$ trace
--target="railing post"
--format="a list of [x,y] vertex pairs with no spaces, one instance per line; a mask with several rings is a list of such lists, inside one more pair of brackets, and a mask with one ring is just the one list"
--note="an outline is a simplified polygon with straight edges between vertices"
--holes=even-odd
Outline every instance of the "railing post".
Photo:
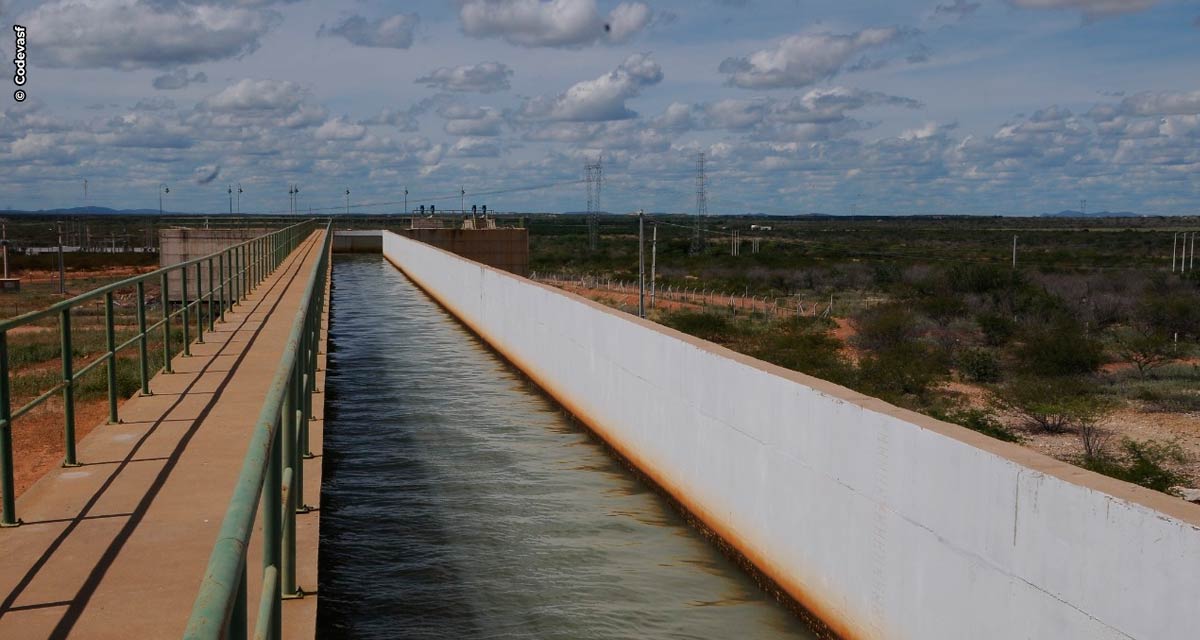
[[9,391],[9,378],[7,332],[0,332],[0,510],[0,527],[12,527],[19,526],[20,522],[15,513],[15,497],[11,421],[11,403]]
[[[261,497],[263,513],[263,550],[262,559],[264,570],[280,566],[281,554],[281,524],[282,510],[280,506],[280,493],[282,489],[282,450],[281,443],[283,431],[281,426],[283,412],[275,420],[275,432],[269,457],[267,477],[264,483]],[[272,612],[272,632],[269,637],[280,638],[278,633],[280,618],[278,606]],[[277,599],[279,595],[273,595],[272,599]]]
[[119,422],[117,402],[117,358],[114,319],[114,294],[110,291],[105,293],[105,314],[106,346],[109,356],[107,369],[108,403],[109,412],[108,423],[114,424]]
[[136,284],[137,298],[136,311],[139,335],[139,369],[142,395],[147,396],[151,395],[149,386],[147,325],[145,303],[145,289],[144,282],[140,280]]
[[60,326],[64,412],[64,467],[71,467],[78,466],[76,454],[75,431],[73,356],[71,322],[71,307],[66,307],[60,313]]
[[218,256],[218,276],[220,281],[219,286],[219,298],[218,307],[219,319],[224,323],[225,315],[226,285],[225,254],[223,250]]
[[183,348],[183,355],[187,357],[191,357],[190,342],[190,319],[188,303],[188,290],[187,269],[185,267],[180,269],[181,281],[181,317]]
[[283,475],[282,490],[287,497],[282,506],[282,543],[280,571],[281,580],[280,589],[282,598],[293,598],[302,595],[297,590],[295,576],[295,510],[292,505],[295,494],[296,436],[295,411],[295,379],[293,374],[284,391],[281,413],[280,436],[282,465],[288,469]]
[[242,297],[246,298],[250,289],[249,262],[249,245],[243,243],[239,249],[241,257]]
[[168,374],[173,373],[171,358],[170,331],[169,288],[167,273],[161,273],[161,300],[163,324],[163,354],[164,362],[162,371]]
[[247,616],[247,581],[245,561],[243,556],[238,588],[226,633],[227,640],[246,640],[248,623]]
[[204,321],[202,276],[201,265],[198,261],[195,265],[196,293],[195,301],[196,309],[196,329],[197,335],[196,340],[197,344],[203,344]]
[[209,284],[207,298],[207,306],[209,326],[210,332],[215,330],[216,317],[214,307],[214,294],[216,290],[216,281],[214,278],[214,268],[213,259],[210,257],[207,261],[208,280]]

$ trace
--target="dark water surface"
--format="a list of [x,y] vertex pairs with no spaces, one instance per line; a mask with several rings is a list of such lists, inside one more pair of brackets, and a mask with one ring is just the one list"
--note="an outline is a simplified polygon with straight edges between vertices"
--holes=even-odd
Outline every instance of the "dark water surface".
[[813,638],[804,626],[687,524],[663,499],[615,462],[601,446],[379,256],[337,256],[335,264],[321,525],[318,638],[605,638]]

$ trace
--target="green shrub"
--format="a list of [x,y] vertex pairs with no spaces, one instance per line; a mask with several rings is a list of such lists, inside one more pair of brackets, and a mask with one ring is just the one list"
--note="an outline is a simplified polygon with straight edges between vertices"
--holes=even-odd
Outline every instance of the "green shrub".
[[1018,283],[1019,273],[1006,266],[983,264],[962,264],[951,267],[947,272],[947,281],[953,290],[960,293],[967,293],[984,294],[1004,289]]
[[913,312],[904,306],[889,304],[869,308],[863,311],[853,320],[857,333],[856,340],[859,345],[870,350],[884,350],[914,341],[920,335],[918,319]]
[[661,320],[665,325],[702,339],[720,343],[728,343],[737,332],[736,328],[725,315],[707,312],[678,311],[664,315]]
[[1011,318],[998,313],[987,312],[976,315],[976,322],[979,326],[984,338],[985,343],[990,346],[1001,346],[1007,343],[1017,333],[1018,325]]
[[965,315],[968,307],[962,297],[956,294],[935,294],[920,298],[918,303],[921,311],[930,317],[941,321],[945,321]]
[[921,342],[911,341],[880,349],[862,359],[859,364],[856,377],[856,389],[864,393],[903,404],[902,400],[907,396],[923,397],[933,386],[945,378],[948,372],[946,365],[937,352]]
[[1057,322],[1036,326],[1027,332],[1021,345],[1016,351],[1018,358],[1026,372],[1036,375],[1058,377],[1094,373],[1103,362],[1103,347],[1098,341],[1086,335],[1083,328],[1075,322],[1060,318]]
[[1155,490],[1165,492],[1172,486],[1183,483],[1186,478],[1181,474],[1170,469],[1166,465],[1187,462],[1186,454],[1176,441],[1136,441],[1125,437],[1121,443],[1121,454],[1112,456],[1101,456],[1084,460],[1080,463],[1087,469]]
[[962,351],[958,354],[957,365],[963,376],[968,380],[973,382],[986,383],[998,382],[1003,374],[999,359],[990,350],[969,348]]
[[946,411],[931,411],[930,415],[936,418],[959,425],[1003,441],[1019,443],[1023,440],[1020,435],[1003,425],[988,412],[979,409],[968,408],[964,409],[953,409]]
[[1067,377],[1049,378],[1022,376],[993,391],[991,399],[993,405],[997,410],[1009,412],[1017,416],[1029,426],[1050,433],[1061,433],[1088,424],[1096,424],[1115,408],[1112,402],[1095,394],[1091,386],[1081,379]]
[[850,379],[852,369],[841,353],[842,342],[828,332],[828,326],[811,318],[794,318],[775,323],[760,336],[753,340],[746,352],[750,355],[781,366],[827,380],[843,384]]

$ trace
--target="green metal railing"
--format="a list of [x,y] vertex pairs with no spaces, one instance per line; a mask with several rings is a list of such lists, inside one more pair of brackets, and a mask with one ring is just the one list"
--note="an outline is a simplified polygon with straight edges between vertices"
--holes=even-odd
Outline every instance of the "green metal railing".
[[[184,355],[190,355],[193,323],[196,343],[202,343],[205,330],[212,331],[230,306],[241,301],[251,289],[267,277],[303,239],[319,226],[314,220],[308,220],[238,244],[209,255],[115,282],[41,309],[0,322],[0,511],[0,527],[13,527],[21,524],[15,512],[12,429],[14,422],[58,393],[62,393],[64,429],[64,466],[77,466],[75,423],[76,402],[75,393],[82,377],[101,365],[107,365],[108,422],[118,423],[118,354],[127,349],[137,348],[141,394],[150,395],[150,369],[149,336],[160,329],[163,343],[162,372],[171,373],[173,319],[178,318]],[[57,383],[14,410],[12,406],[9,334],[15,329],[56,317],[60,336],[61,377]],[[105,345],[99,356],[76,369],[72,338],[72,318],[81,306],[97,300],[103,300]],[[119,344],[116,339],[115,293],[130,288],[136,291],[136,334]],[[160,285],[161,319],[148,324],[146,284],[156,282]],[[171,273],[179,273],[178,305],[172,310]]]
[[312,402],[332,240],[331,227],[327,224],[319,258],[315,263],[275,375],[257,421],[232,498],[226,512],[184,635],[192,640],[247,637],[247,554],[257,509],[261,503],[263,523],[262,583],[253,638],[281,638],[281,600],[304,596],[296,583],[296,514],[308,511],[303,502],[303,459],[312,457],[308,443],[308,426],[312,416]]

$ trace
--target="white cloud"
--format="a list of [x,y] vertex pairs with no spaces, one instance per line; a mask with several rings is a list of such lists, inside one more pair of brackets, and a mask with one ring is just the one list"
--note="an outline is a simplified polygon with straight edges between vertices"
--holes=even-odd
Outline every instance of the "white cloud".
[[493,142],[484,138],[468,137],[464,137],[459,139],[449,150],[450,155],[458,157],[498,157],[501,153],[500,147]]
[[636,117],[636,113],[627,108],[626,101],[640,94],[642,88],[656,84],[663,79],[662,68],[646,54],[635,54],[628,57],[617,69],[596,79],[577,83],[555,98],[537,98],[527,101],[520,112],[527,117],[566,121],[595,121],[616,120]]
[[755,52],[744,58],[728,58],[720,64],[719,71],[728,74],[727,84],[749,89],[801,88],[833,77],[847,65],[853,57],[867,50],[895,42],[906,36],[905,31],[892,27],[867,29],[852,34],[838,34],[824,33],[796,35],[785,38],[772,47]]
[[300,106],[305,93],[299,85],[291,81],[243,79],[206,99],[203,103],[209,110],[226,112],[249,111],[293,111]]
[[452,135],[465,136],[490,137],[499,135],[503,119],[500,113],[494,109],[487,107],[470,108],[455,105],[447,107],[439,111],[439,115],[447,119],[444,128],[445,132]]
[[341,36],[354,45],[368,47],[406,49],[412,46],[414,38],[414,32],[419,22],[418,14],[402,14],[371,20],[359,15],[352,15],[332,27],[321,26],[317,36]]
[[417,79],[416,83],[432,88],[447,91],[489,93],[507,90],[510,88],[509,79],[514,73],[508,66],[498,62],[481,62],[477,64],[452,67],[439,67],[425,76]]
[[42,4],[19,19],[36,38],[40,64],[51,67],[136,69],[143,68],[165,68],[243,56],[257,49],[261,37],[281,20],[276,12],[207,5],[180,5],[168,7],[158,3],[145,3],[134,0],[97,0],[90,2],[75,0],[53,0]]
[[600,42],[622,42],[644,29],[652,17],[650,8],[643,2],[622,2],[605,18],[600,15],[594,0],[463,0],[459,12],[459,19],[465,34],[479,38],[498,37],[512,44],[530,47],[577,47]]
[[357,140],[362,138],[366,133],[366,127],[359,124],[351,123],[339,117],[327,121],[317,128],[313,135],[319,140]]
[[1032,9],[1071,9],[1080,11],[1089,18],[1094,19],[1123,14],[1139,12],[1151,8],[1157,4],[1159,0],[1008,0],[1010,4],[1018,7]]

